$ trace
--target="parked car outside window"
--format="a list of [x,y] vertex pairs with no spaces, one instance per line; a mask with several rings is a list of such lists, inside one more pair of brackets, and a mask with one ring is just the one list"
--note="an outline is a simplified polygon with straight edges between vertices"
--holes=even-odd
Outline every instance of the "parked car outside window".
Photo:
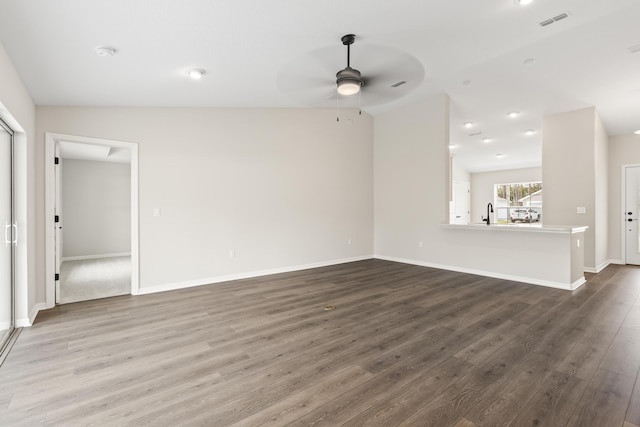
[[515,209],[511,211],[510,218],[512,223],[519,221],[520,222],[529,222],[540,221],[541,215],[538,211],[530,208],[518,208],[520,209]]

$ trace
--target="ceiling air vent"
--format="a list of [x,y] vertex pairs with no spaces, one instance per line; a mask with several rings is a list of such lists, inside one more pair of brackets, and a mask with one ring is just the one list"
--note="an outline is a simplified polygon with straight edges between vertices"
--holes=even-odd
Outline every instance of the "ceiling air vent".
[[390,87],[395,88],[400,86],[406,84],[406,81],[399,81],[395,83],[390,86]]
[[554,23],[555,22],[568,18],[569,14],[570,13],[562,13],[560,14],[555,16],[549,19],[543,21],[539,23],[539,25],[544,27]]
[[482,132],[480,131],[477,132],[468,134],[470,137],[474,137],[482,134]]

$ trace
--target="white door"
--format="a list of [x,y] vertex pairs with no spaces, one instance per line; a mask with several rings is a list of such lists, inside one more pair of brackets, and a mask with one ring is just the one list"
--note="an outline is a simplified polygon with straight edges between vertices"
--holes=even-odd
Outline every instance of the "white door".
[[625,210],[624,214],[625,234],[625,263],[628,264],[640,265],[640,228],[639,224],[640,212],[640,166],[625,167]]
[[453,214],[450,222],[453,224],[470,224],[470,183],[468,182],[453,181],[453,201],[452,212]]

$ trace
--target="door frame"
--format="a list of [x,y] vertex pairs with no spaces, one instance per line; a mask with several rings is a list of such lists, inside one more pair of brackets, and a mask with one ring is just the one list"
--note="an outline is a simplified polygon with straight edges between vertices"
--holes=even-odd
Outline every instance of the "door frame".
[[45,299],[47,308],[55,307],[55,289],[56,283],[55,278],[56,270],[55,227],[54,218],[55,212],[56,190],[54,161],[57,142],[62,141],[100,145],[129,149],[131,154],[131,263],[131,295],[139,295],[139,222],[138,189],[138,143],[60,134],[46,132],[45,137],[45,216],[46,220],[45,229],[45,254],[46,258],[45,265]]
[[626,265],[626,226],[624,218],[624,214],[626,211],[626,169],[633,167],[640,167],[640,163],[636,163],[632,164],[623,164],[621,167],[621,191],[620,196],[621,201],[620,208],[620,219],[621,225],[620,229],[621,235],[621,261],[623,265]]
[[[5,131],[10,135],[9,150],[9,177],[10,175],[9,190],[10,208],[9,212],[10,228],[10,243],[8,244],[10,260],[9,283],[10,288],[9,291],[10,313],[8,333],[5,340],[0,341],[0,366],[13,339],[17,329],[16,318],[16,248],[18,232],[17,225],[15,199],[15,152],[14,148],[15,144],[15,133],[11,127],[0,116],[0,129]],[[2,244],[6,245],[5,241],[7,230],[4,228],[8,226],[4,222],[0,224],[2,228]]]

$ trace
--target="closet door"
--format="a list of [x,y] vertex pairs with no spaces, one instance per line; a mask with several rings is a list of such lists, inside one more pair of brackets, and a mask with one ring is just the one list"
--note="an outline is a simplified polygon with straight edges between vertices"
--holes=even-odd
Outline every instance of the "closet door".
[[14,247],[17,240],[17,229],[13,219],[12,146],[12,134],[10,129],[0,120],[0,224],[2,228],[0,232],[0,338],[0,351],[3,350],[14,328],[14,274],[13,269]]

